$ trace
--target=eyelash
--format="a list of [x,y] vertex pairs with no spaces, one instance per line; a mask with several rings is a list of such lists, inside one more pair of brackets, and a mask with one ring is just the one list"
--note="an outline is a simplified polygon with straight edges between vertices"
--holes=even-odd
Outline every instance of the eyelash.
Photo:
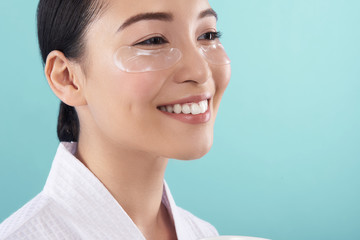
[[158,37],[152,37],[141,42],[134,45],[159,45],[168,43],[168,41],[162,37],[156,36]]
[[[197,39],[200,40],[206,40],[213,41],[217,39],[220,39],[222,35],[222,33],[218,31],[216,32],[208,32],[202,35]],[[201,38],[204,36],[209,37],[207,38]]]
[[[141,42],[134,44],[137,45],[159,45],[168,43],[168,41],[162,37],[156,36],[158,37],[152,37]],[[218,31],[216,32],[208,32],[201,35],[198,39],[199,40],[214,41],[221,38],[222,34],[222,33]]]

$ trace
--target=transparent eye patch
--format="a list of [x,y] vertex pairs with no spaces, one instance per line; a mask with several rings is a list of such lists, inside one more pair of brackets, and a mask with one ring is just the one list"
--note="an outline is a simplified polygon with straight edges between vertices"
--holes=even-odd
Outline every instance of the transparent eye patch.
[[[182,57],[182,53],[179,49],[175,48],[168,48],[151,50],[145,49],[141,49],[136,47],[128,46],[119,48],[114,55],[114,60],[117,67],[121,70],[125,72],[135,73],[136,72],[147,72],[163,70],[170,68],[180,61]],[[199,51],[202,55],[210,64],[219,65],[225,65],[230,63],[230,60],[227,55],[223,47],[220,43],[209,45],[199,47]]]

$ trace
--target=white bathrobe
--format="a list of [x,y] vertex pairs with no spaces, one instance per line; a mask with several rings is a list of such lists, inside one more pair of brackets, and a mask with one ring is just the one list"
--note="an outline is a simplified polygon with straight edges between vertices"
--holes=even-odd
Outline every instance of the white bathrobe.
[[[3,222],[0,226],[0,240],[7,240],[70,240],[74,239],[95,240],[145,240],[144,236],[124,210],[97,177],[74,156],[78,143],[61,142],[59,146],[46,183],[42,191]],[[218,236],[217,230],[210,224],[200,219],[176,205],[167,184],[164,179],[164,188],[162,200],[174,222],[177,236],[179,240],[193,240],[208,237]]]

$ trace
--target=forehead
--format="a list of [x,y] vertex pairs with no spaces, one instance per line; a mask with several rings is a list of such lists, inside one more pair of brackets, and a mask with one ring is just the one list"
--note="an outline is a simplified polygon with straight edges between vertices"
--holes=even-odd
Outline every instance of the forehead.
[[109,5],[108,9],[105,14],[108,17],[115,19],[120,23],[124,21],[128,18],[135,15],[140,13],[155,12],[168,12],[173,14],[174,19],[178,19],[183,21],[187,20],[189,21],[195,19],[202,10],[210,8],[210,5],[207,0],[107,0]]

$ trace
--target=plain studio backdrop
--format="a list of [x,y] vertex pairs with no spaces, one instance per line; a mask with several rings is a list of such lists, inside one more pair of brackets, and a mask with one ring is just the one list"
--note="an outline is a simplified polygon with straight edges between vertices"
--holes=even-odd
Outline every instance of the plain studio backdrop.
[[[221,105],[216,123],[213,149],[200,160],[188,162],[173,160],[169,161],[166,178],[178,205],[213,224],[222,235],[242,235],[263,237],[275,240],[317,240],[360,239],[360,29],[360,0],[212,0],[211,4],[219,15],[218,29],[223,32],[223,43],[232,61],[232,78]],[[0,5],[0,74],[1,78],[0,101],[0,222],[41,191],[46,179],[57,147],[56,126],[59,102],[48,86],[44,76],[37,41],[35,15],[38,0],[1,0]]]

